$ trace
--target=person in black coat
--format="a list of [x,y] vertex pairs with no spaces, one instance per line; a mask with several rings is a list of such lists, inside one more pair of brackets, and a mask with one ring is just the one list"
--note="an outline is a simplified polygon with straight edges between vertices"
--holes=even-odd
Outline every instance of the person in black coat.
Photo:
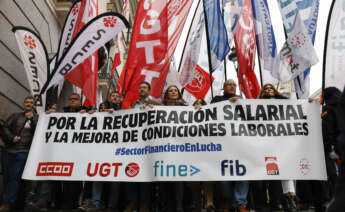
[[28,155],[29,151],[37,124],[38,116],[35,112],[34,105],[35,107],[35,101],[33,97],[30,96],[25,98],[24,103],[24,111],[12,114],[8,119],[2,128],[2,136],[5,141],[5,147],[2,153],[3,182],[4,186],[4,190],[2,196],[3,203],[0,207],[0,211],[4,212],[9,211],[11,206],[16,202],[21,183],[21,178]]
[[342,163],[340,164],[339,175],[336,183],[334,199],[327,210],[327,212],[337,212],[344,211],[345,209],[345,167],[343,163],[344,163],[345,159],[345,109],[345,87],[343,91],[343,92],[338,101],[337,113],[340,121],[339,120],[340,135],[337,137],[336,150],[340,156]]

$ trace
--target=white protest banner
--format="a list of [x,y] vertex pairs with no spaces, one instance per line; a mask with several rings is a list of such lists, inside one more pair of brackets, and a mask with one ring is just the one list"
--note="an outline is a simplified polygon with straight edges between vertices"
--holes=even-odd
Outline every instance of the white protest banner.
[[209,105],[197,110],[192,107],[170,107],[158,106],[148,110],[140,109],[117,111],[113,114],[105,113],[97,113],[92,115],[75,113],[59,113],[48,115],[43,114],[40,117],[23,176],[24,179],[35,180],[67,180],[90,181],[190,181],[261,180],[285,180],[289,179],[304,180],[327,180],[321,132],[320,110],[318,104],[304,101],[277,100],[273,101],[263,100],[240,100],[233,104],[227,101]]

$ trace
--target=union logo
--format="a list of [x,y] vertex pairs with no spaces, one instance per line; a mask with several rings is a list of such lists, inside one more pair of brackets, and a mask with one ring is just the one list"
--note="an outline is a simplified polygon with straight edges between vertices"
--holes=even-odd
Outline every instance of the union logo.
[[24,39],[25,43],[24,41],[25,46],[26,46],[33,50],[34,49],[36,48],[36,44],[34,39],[33,39],[31,35],[26,35],[25,34]]
[[79,12],[79,8],[78,5],[75,5],[73,9],[72,8],[72,12],[74,16]]
[[117,21],[118,20],[114,18],[116,17],[107,17],[103,19],[104,25],[107,27],[111,27],[112,29],[115,25]]
[[300,47],[304,46],[305,42],[306,42],[307,38],[305,34],[301,32],[300,32],[297,34],[292,38],[291,37],[290,45],[294,48],[302,48]]
[[194,75],[192,82],[189,84],[190,88],[194,91],[192,92],[199,92],[203,90],[206,86],[206,80],[202,73],[198,72],[200,71],[196,71],[195,70]]

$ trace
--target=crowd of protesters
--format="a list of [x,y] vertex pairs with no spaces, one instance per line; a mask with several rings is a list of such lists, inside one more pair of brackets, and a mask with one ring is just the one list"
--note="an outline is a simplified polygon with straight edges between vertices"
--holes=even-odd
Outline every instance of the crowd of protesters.
[[[3,189],[0,212],[4,212],[14,210],[20,201],[24,202],[24,211],[46,211],[55,210],[68,212],[73,211],[90,211],[161,212],[218,211],[224,212],[231,211],[246,212],[252,209],[258,212],[274,211],[295,212],[305,210],[336,212],[345,211],[345,184],[344,167],[339,162],[344,160],[345,150],[344,146],[345,94],[332,86],[323,90],[322,125],[322,129],[328,181],[265,181],[179,182],[136,183],[132,182],[96,182],[60,181],[24,182],[21,177],[28,155],[38,119],[33,97],[27,97],[24,101],[24,111],[12,114],[6,122],[0,124],[0,134],[5,144],[2,153]],[[131,108],[152,108],[156,105],[173,106],[188,106],[177,86],[168,86],[161,102],[155,100],[150,97],[151,88],[149,83],[141,82],[138,88],[138,99],[131,104]],[[223,95],[214,97],[210,103],[225,101],[233,103],[242,98],[236,94],[237,85],[234,80],[227,80],[223,86]],[[107,100],[99,105],[99,112],[115,113],[122,108],[122,96],[117,92],[111,92]],[[70,113],[75,112],[92,114],[97,111],[93,108],[83,108],[79,94],[74,93],[70,96],[68,105],[63,112]],[[277,99],[287,99],[270,84],[265,84],[262,89],[258,98],[270,101]],[[202,99],[197,99],[193,104],[197,111],[207,103]],[[45,112],[48,114],[56,112],[56,105],[54,105]]]

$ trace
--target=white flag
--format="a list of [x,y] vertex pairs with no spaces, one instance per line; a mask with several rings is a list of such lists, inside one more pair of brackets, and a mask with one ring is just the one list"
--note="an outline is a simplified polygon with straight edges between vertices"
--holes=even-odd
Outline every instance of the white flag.
[[27,28],[23,27],[15,27],[11,30],[14,32],[19,48],[21,56],[23,61],[26,74],[29,83],[31,95],[35,98],[36,106],[36,110],[39,112],[44,112],[46,100],[46,95],[44,94],[41,95],[41,91],[43,86],[46,82],[49,75],[49,67],[48,56],[47,51],[42,41],[38,35],[31,30]]
[[299,13],[297,13],[292,31],[289,33],[288,38],[278,56],[275,61],[274,65],[274,69],[273,75],[281,81],[283,82],[287,82],[295,78],[300,74],[304,72],[305,70],[318,62],[318,58],[309,35],[308,34],[300,17]]
[[180,84],[184,87],[192,81],[194,75],[194,71],[199,59],[200,49],[201,44],[204,33],[205,24],[205,20],[203,6],[203,2],[199,1],[198,7],[197,7],[190,31],[187,37],[186,46],[183,55],[180,69],[181,69],[179,78]]
[[336,0],[331,12],[330,21],[328,32],[327,47],[326,51],[325,64],[325,78],[323,79],[325,82],[325,87],[334,86],[341,90],[344,90],[345,80],[344,82],[345,76],[345,40],[344,31],[345,4],[345,0]]

